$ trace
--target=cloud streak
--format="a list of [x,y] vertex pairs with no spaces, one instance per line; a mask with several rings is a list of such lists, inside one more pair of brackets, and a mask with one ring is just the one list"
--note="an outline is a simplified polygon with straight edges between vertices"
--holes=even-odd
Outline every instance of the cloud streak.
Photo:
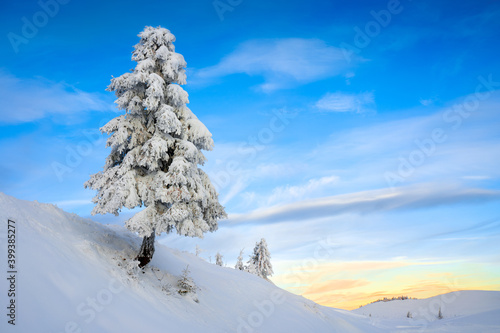
[[[233,154],[241,146],[237,143],[218,144],[214,152],[210,152],[209,160],[206,167],[210,176],[214,179],[222,166],[235,159],[240,167],[240,171],[234,175],[226,188],[219,188],[220,193],[233,212],[242,213],[256,209],[289,202],[386,187],[390,185],[385,177],[387,173],[398,174],[403,159],[407,159],[413,151],[420,151],[422,142],[428,142],[434,129],[441,128],[447,137],[446,141],[434,144],[433,151],[420,166],[416,166],[412,174],[396,185],[405,186],[421,183],[448,184],[456,184],[466,188],[484,188],[488,182],[490,188],[497,186],[500,174],[498,170],[500,146],[497,139],[498,134],[500,95],[495,91],[490,99],[482,102],[477,110],[468,118],[463,120],[463,125],[457,130],[452,129],[456,122],[447,122],[442,118],[451,108],[452,103],[445,107],[433,107],[432,113],[389,121],[377,122],[368,121],[357,127],[333,131],[329,138],[318,144],[308,144],[306,139],[288,145],[270,146],[255,155],[253,160],[245,159],[245,155]],[[335,175],[339,177],[338,181],[307,192],[309,179],[318,179],[330,175]],[[260,165],[272,165],[273,172],[262,172]],[[410,114],[422,114],[426,108],[419,106]],[[307,122],[308,115],[298,117],[297,123]],[[409,110],[401,110],[401,114],[407,114]],[[211,161],[224,161],[218,164]],[[456,100],[461,101],[468,96]]]
[[202,81],[239,73],[243,73],[251,76],[256,75],[264,77],[265,82],[258,87],[267,92],[279,89],[288,88],[334,76],[345,74],[352,65],[347,63],[340,48],[329,46],[322,40],[313,39],[289,38],[287,39],[273,39],[251,40],[243,43],[234,51],[225,57],[216,65],[202,69],[195,73],[195,80]]
[[373,112],[375,109],[375,105],[374,96],[372,92],[365,92],[356,94],[339,92],[335,92],[333,93],[329,93],[324,96],[316,103],[316,107],[320,110],[326,112],[353,112],[358,113]]
[[480,189],[468,189],[440,184],[428,184],[424,186],[403,187],[393,190],[387,189],[366,191],[334,196],[313,200],[308,200],[254,211],[247,214],[235,214],[229,216],[229,223],[242,223],[246,222],[257,223],[270,223],[320,218],[339,215],[349,213],[362,214],[425,207],[429,207],[462,202],[496,200],[500,199],[500,191]]
[[[353,309],[381,298],[405,295],[412,297],[425,298],[457,290],[478,289],[492,289],[497,288],[497,284],[492,284],[488,275],[481,272],[484,263],[471,264],[460,262],[433,260],[394,260],[392,261],[343,261],[318,263],[313,267],[292,267],[285,273],[273,277],[273,282],[282,287],[311,299],[320,304],[337,308]],[[478,274],[469,274],[473,270],[479,270]]]
[[268,203],[273,203],[287,201],[291,201],[313,195],[317,192],[324,187],[328,187],[334,185],[339,181],[339,177],[335,176],[329,176],[325,177],[322,177],[318,179],[310,179],[307,183],[302,185],[290,186],[291,185],[277,187],[273,190],[271,196],[267,199]]
[[112,103],[108,102],[103,95],[95,93],[90,93],[79,90],[63,83],[55,83],[41,78],[33,79],[21,79],[5,73],[0,72],[0,98],[2,101],[2,108],[4,111],[0,121],[7,123],[21,123],[30,122],[44,118],[50,115],[65,115],[67,116],[86,111],[114,111],[116,110]]

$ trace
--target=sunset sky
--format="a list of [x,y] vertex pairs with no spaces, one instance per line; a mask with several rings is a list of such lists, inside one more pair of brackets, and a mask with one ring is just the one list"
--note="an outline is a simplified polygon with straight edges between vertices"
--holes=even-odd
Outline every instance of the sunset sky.
[[53,203],[66,210],[105,223],[120,224],[136,212],[124,211],[118,216],[91,216],[93,191],[83,189],[83,183],[102,168],[109,151],[97,129],[122,112],[113,105],[114,95],[105,91],[111,79],[132,69],[131,52],[145,26],[165,26],[177,37],[176,49],[187,61],[187,90],[191,109],[212,133],[215,144],[203,169],[209,174],[230,217],[220,222],[218,231],[200,240],[168,235],[159,240],[168,246],[192,252],[197,244],[204,250],[200,256],[213,261],[218,250],[232,268],[241,249],[249,256],[256,241],[264,237],[269,245],[276,274],[271,279],[279,286],[325,305],[348,309],[385,297],[404,295],[421,298],[461,289],[500,290],[500,3],[493,1],[265,1],[261,0],[171,1],[31,1],[3,2],[0,17],[2,35],[0,53],[0,173],[0,191],[22,199]]

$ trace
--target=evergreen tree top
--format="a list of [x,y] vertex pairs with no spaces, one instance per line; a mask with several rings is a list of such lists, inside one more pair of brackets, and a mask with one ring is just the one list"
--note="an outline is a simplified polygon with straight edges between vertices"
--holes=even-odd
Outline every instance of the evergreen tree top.
[[205,158],[201,150],[212,150],[213,144],[212,135],[187,106],[189,96],[180,85],[186,82],[184,57],[176,52],[173,44],[175,37],[168,29],[147,27],[138,35],[141,39],[134,47],[132,58],[137,64],[134,70],[112,79],[107,91],[114,91],[117,97],[116,103],[119,109],[126,110],[124,114],[109,121],[100,131],[110,134],[107,145],[112,148],[102,171],[92,176],[84,185],[98,191],[93,201],[96,205],[92,213],[112,213],[117,215],[123,207],[130,208],[145,206],[146,208],[126,222],[126,227],[144,237],[154,231],[158,234],[175,230],[181,235],[202,237],[203,233],[217,230],[217,220],[227,215],[218,201],[218,196],[208,177],[197,165],[203,165]]

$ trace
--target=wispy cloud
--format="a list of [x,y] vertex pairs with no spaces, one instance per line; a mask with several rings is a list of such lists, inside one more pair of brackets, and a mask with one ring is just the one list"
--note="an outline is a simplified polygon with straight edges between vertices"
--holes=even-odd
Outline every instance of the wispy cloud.
[[422,104],[424,106],[429,106],[433,104],[437,100],[434,98],[430,98],[426,99],[420,98],[419,100],[420,104]]
[[272,193],[267,200],[268,204],[279,202],[287,202],[308,197],[317,193],[324,187],[328,187],[333,185],[338,182],[339,178],[338,176],[328,176],[314,179],[310,179],[307,183],[301,185],[291,186],[290,185],[277,187],[272,191]]
[[[216,184],[223,167],[234,160],[238,167],[238,172],[232,174],[229,181],[218,189],[225,203],[230,205],[234,212],[243,212],[282,202],[269,198],[275,192],[293,201],[387,187],[390,186],[385,176],[387,172],[397,174],[402,163],[421,150],[422,142],[428,142],[435,128],[443,130],[446,135],[446,141],[435,144],[423,163],[415,167],[412,174],[401,181],[397,186],[407,186],[418,183],[451,183],[473,188],[484,187],[486,179],[490,184],[489,188],[495,188],[500,176],[500,145],[498,141],[498,131],[499,115],[497,111],[500,106],[500,92],[492,92],[491,98],[481,102],[477,110],[461,122],[461,126],[457,129],[452,128],[457,124],[456,117],[451,121],[446,117],[455,103],[451,103],[446,107],[434,108],[434,113],[428,113],[428,109],[420,105],[413,110],[400,110],[400,114],[421,114],[416,116],[388,121],[366,122],[357,127],[344,129],[334,128],[330,137],[319,143],[307,141],[307,137],[298,142],[289,145],[269,146],[248,159],[246,155],[236,154],[241,143],[219,143],[214,151],[209,153],[205,169]],[[316,191],[295,199],[291,194],[295,188],[305,187],[308,179],[319,179],[327,175],[335,175],[339,177],[338,182],[322,188],[323,192]],[[306,122],[305,113],[297,117],[297,123]],[[457,100],[462,101],[466,96]],[[220,160],[219,164],[213,162]]]
[[374,96],[372,92],[365,92],[356,94],[339,92],[335,92],[333,93],[329,93],[324,96],[316,103],[316,107],[322,111],[331,112],[357,112],[355,113],[373,112],[375,109],[375,105]]
[[93,205],[93,204],[90,197],[87,199],[65,200],[56,202],[53,203],[56,205],[64,209],[69,209],[80,206],[89,205]]
[[500,11],[497,6],[493,6],[478,13],[471,13],[460,20],[454,24],[449,26],[451,36],[456,36],[465,37],[474,36],[482,36],[485,34],[489,34],[498,29],[500,25],[498,18]]
[[87,111],[111,111],[116,110],[113,104],[105,98],[103,94],[85,92],[63,83],[56,83],[42,78],[30,79],[21,79],[0,71],[0,100],[2,100],[2,116],[0,121],[6,123],[18,123],[29,122],[46,117],[50,115],[73,115],[80,112]]
[[480,189],[468,189],[440,184],[428,184],[424,186],[401,187],[395,190],[388,189],[365,191],[312,200],[308,200],[254,211],[247,214],[234,214],[229,217],[231,223],[251,222],[256,223],[272,223],[284,221],[292,221],[319,218],[349,213],[362,214],[423,207],[430,207],[461,202],[495,200],[500,199],[500,191]]
[[[288,203],[293,202],[307,198],[320,197],[338,184],[340,178],[335,175],[309,179],[307,182],[297,185],[292,185],[276,186],[267,196],[257,196],[255,192],[245,192],[241,193],[247,204],[256,204],[260,207],[268,207],[272,205]],[[224,203],[230,201],[234,196],[238,194],[248,186],[252,179],[250,176],[246,178],[237,178],[231,188],[229,192],[224,198]],[[268,167],[269,166],[263,166],[260,170],[256,170],[255,177],[274,177],[263,174]],[[274,167],[281,169],[275,164]]]
[[490,176],[478,175],[471,175],[469,176],[465,176],[461,177],[464,179],[471,180],[487,180],[492,178]]
[[312,39],[290,38],[286,39],[271,39],[253,40],[245,42],[230,54],[225,57],[216,65],[195,72],[195,81],[207,80],[238,73],[263,76],[265,82],[258,87],[264,91],[272,91],[278,89],[287,88],[347,73],[352,64],[347,63],[340,48],[329,46],[322,40]]
[[[321,304],[338,308],[353,309],[381,298],[405,295],[412,297],[425,298],[458,290],[477,289],[479,284],[485,289],[491,288],[491,282],[486,274],[479,273],[474,275],[470,275],[471,265],[458,262],[434,260],[395,260],[393,261],[343,261],[318,263],[313,267],[295,267],[289,268],[287,273],[278,275],[273,278],[273,282],[280,286],[293,292],[298,293]],[[476,264],[476,268],[481,268],[482,264]],[[416,266],[425,267],[417,270]]]

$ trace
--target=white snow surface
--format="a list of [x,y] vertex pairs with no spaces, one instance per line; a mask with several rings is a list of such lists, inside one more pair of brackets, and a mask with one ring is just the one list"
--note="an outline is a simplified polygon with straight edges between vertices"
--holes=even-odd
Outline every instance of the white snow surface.
[[[375,326],[382,328],[388,332],[448,332],[459,333],[463,332],[478,333],[500,333],[500,291],[488,291],[467,290],[453,292],[424,299],[411,299],[372,303],[351,311],[369,317]],[[436,318],[441,307],[442,319]],[[406,317],[409,311],[411,314],[411,318]]]
[[[167,332],[203,333],[218,332],[328,333],[381,332],[401,333],[410,332],[500,332],[500,291],[463,291],[420,300],[409,300],[374,303],[352,311],[341,310],[322,306],[304,298],[290,293],[261,278],[243,271],[211,264],[192,254],[169,248],[157,243],[154,258],[143,273],[135,268],[133,260],[142,240],[122,226],[108,226],[65,212],[53,205],[19,200],[0,192],[0,256],[5,273],[7,261],[7,219],[16,221],[16,326],[7,323],[8,286],[6,278],[0,279],[0,299],[1,309],[0,332],[102,332],[113,333],[142,332],[146,333]],[[198,288],[196,292],[182,296],[178,292],[177,282],[188,264],[191,278]],[[444,318],[439,321],[436,317],[440,305]],[[408,311],[414,315],[412,319],[405,318]]]
[[[219,332],[337,332],[341,333],[368,332],[384,332],[371,324],[369,318],[346,311],[321,306],[311,301],[283,290],[268,281],[246,272],[209,263],[193,254],[178,251],[157,243],[154,258],[143,273],[131,267],[135,264],[132,260],[140,246],[141,239],[123,227],[105,225],[65,212],[51,204],[23,201],[0,193],[0,216],[2,227],[0,231],[2,267],[7,265],[7,219],[16,221],[16,323],[15,327],[7,323],[7,280],[2,278],[0,284],[1,319],[0,332],[108,332],[142,332],[146,333],[165,332]],[[198,288],[195,294],[179,295],[177,282],[188,264],[190,276]]]

